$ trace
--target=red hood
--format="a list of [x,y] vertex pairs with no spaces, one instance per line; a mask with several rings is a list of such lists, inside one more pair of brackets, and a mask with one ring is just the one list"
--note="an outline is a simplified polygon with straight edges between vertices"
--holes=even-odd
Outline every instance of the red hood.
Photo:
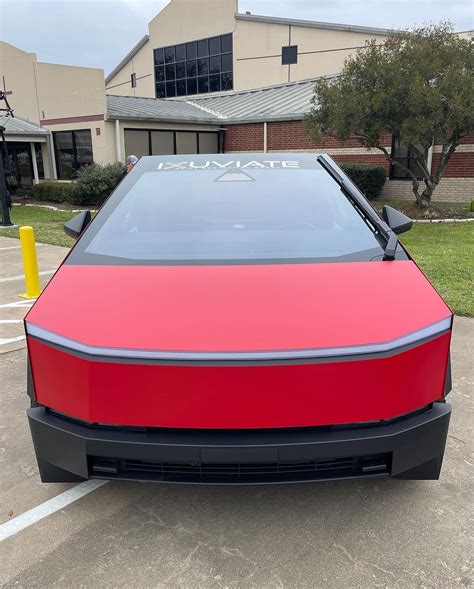
[[388,342],[452,316],[450,310],[418,268],[412,261],[318,264],[203,266],[87,266],[63,265],[27,316],[27,322],[90,346],[151,350],[190,351],[261,351],[327,348]]

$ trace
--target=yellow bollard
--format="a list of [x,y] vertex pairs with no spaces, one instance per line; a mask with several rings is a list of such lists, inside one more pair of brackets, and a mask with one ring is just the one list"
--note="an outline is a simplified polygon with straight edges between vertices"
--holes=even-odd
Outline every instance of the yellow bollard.
[[36,252],[34,234],[33,228],[30,226],[22,226],[19,230],[22,254],[23,258],[26,289],[26,292],[19,295],[20,296],[27,299],[33,299],[38,297],[41,291],[40,287],[39,276]]

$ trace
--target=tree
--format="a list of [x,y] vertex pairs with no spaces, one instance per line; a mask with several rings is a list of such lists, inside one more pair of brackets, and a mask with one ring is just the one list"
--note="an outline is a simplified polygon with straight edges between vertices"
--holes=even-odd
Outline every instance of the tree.
[[[418,206],[430,205],[432,195],[441,178],[446,166],[464,137],[474,130],[474,110],[473,106],[474,86],[473,67],[474,63],[473,42],[453,33],[452,27],[448,22],[437,25],[428,25],[409,31],[400,31],[390,35],[382,45],[373,40],[346,61],[339,77],[317,80],[310,113],[307,118],[307,127],[313,139],[320,140],[322,136],[328,135],[342,141],[355,136],[365,147],[379,149],[391,164],[403,170],[412,181],[413,190]],[[387,135],[394,136],[398,144],[409,150],[413,164],[409,168],[404,162],[394,158],[384,139]],[[429,151],[434,145],[441,146],[441,152],[435,166],[429,169]]]

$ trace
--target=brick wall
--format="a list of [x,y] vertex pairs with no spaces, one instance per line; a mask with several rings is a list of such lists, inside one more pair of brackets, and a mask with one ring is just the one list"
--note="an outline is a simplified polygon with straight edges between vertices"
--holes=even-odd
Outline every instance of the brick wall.
[[[335,138],[328,137],[319,142],[313,142],[309,137],[303,121],[292,121],[288,122],[271,122],[267,124],[268,144],[268,150],[272,151],[303,150],[316,150],[325,151],[331,149],[364,149],[356,138],[351,138],[344,142],[337,141]],[[391,147],[391,136],[383,137],[383,144]]]
[[[379,150],[367,150],[356,139],[352,138],[344,142],[340,142],[332,138],[327,138],[318,143],[311,141],[306,131],[303,121],[291,121],[287,122],[268,122],[267,127],[267,151],[272,152],[320,151],[330,154],[337,163],[369,163],[383,166],[388,178],[391,167]],[[474,136],[463,138],[460,146],[446,167],[443,178],[434,195],[434,200],[443,201],[468,201],[474,198]],[[264,151],[264,127],[263,123],[252,124],[232,125],[227,127],[225,152],[248,151]],[[398,198],[412,198],[411,182],[403,180],[388,180],[384,188],[384,196]],[[435,146],[433,156],[433,169],[439,161],[441,146]],[[391,150],[391,137],[387,136],[383,138],[383,145]]]
[[[459,151],[454,154],[446,166],[442,176],[448,178],[464,177],[474,178],[474,152],[467,152]],[[433,171],[439,163],[441,154],[437,153],[433,153]],[[461,150],[462,146],[457,149]]]
[[390,170],[389,163],[382,154],[380,154],[369,152],[365,154],[341,154],[335,153],[329,154],[338,164],[343,163],[368,163],[376,165],[383,167],[388,178]]
[[225,134],[225,152],[254,151],[263,151],[264,147],[263,131],[264,127],[262,123],[255,124],[246,124],[229,126]]
[[[447,178],[443,177],[439,185],[437,186],[433,195],[433,201],[444,202],[468,202],[474,198],[474,178]],[[389,198],[405,199],[409,200],[413,199],[412,184],[410,181],[402,180],[388,180],[383,188],[382,196]]]

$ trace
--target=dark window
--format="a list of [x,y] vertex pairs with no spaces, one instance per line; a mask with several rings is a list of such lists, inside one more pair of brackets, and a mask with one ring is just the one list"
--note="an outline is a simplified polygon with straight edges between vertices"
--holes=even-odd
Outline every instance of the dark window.
[[197,76],[197,62],[196,60],[186,61],[186,74],[188,78]]
[[209,70],[210,74],[213,74],[220,73],[221,69],[221,57],[219,56],[214,56],[209,58]]
[[221,76],[219,75],[210,75],[209,78],[209,91],[212,92],[217,92],[221,90]]
[[134,88],[136,87],[137,83],[136,73],[132,73],[131,76],[131,87]]
[[[156,98],[163,98],[190,95],[198,93],[218,92],[222,90],[233,90],[233,78],[232,33],[214,37],[163,48],[154,49]],[[220,76],[221,72],[226,75]]]
[[90,130],[80,130],[76,131],[65,131],[53,132],[55,146],[56,156],[57,174],[59,179],[73,179],[79,169],[85,165],[93,163],[93,157],[91,133]]
[[0,157],[2,157],[5,168],[5,177],[8,190],[14,193],[19,188],[25,187],[33,185],[33,171],[31,147],[30,143],[14,142],[9,142],[7,154],[2,149]]
[[176,46],[175,51],[176,61],[186,60],[186,48],[185,44],[181,44]]
[[175,48],[176,47],[172,46],[171,47],[167,47],[164,49],[165,59],[165,63],[170,63],[175,61]]
[[[289,262],[343,261],[352,260],[368,261],[384,253],[374,230],[365,221],[331,176],[319,167],[292,169],[217,169],[209,165],[204,170],[158,172],[154,162],[141,167],[131,188],[119,188],[98,214],[91,227],[75,248],[73,255],[81,255],[83,263],[94,263],[96,256],[105,256],[108,263],[151,263],[224,261],[230,263],[260,261],[274,264],[277,259]],[[186,131],[178,141],[188,153],[195,148],[195,139]],[[206,165],[206,158],[194,160],[195,165]]]
[[207,57],[209,54],[208,38],[204,40],[198,41],[197,46],[198,57]]
[[186,80],[178,80],[176,83],[176,92],[177,96],[184,96],[188,93],[187,92]]
[[232,34],[228,34],[226,35],[222,35],[221,38],[221,49],[222,53],[232,52]]
[[232,72],[233,66],[232,54],[223,54],[221,60],[221,71],[224,72]]
[[39,179],[43,179],[45,178],[43,157],[41,143],[35,143],[35,155],[37,166]]
[[209,55],[216,55],[221,53],[220,42],[220,37],[209,38]]
[[165,98],[166,96],[166,91],[165,84],[161,83],[157,84],[156,85],[156,97],[159,98]]
[[208,76],[203,76],[205,77],[199,77],[198,80],[198,92],[201,93],[208,93],[209,91],[209,80]]
[[160,48],[162,49],[155,49],[154,52],[154,59],[155,65],[160,65],[164,64],[164,49]]
[[166,93],[167,97],[175,97],[176,95],[176,84],[173,80],[173,82],[167,82],[166,85]]
[[[418,179],[422,179],[422,174],[413,152],[408,148],[400,143],[397,137],[394,136],[392,142],[392,158],[399,162],[413,172]],[[390,179],[412,179],[403,169],[393,163],[390,168]]]
[[225,73],[221,75],[221,87],[222,91],[225,91],[232,90],[233,86],[233,78],[231,73]]
[[202,59],[198,59],[197,64],[198,62],[198,74],[199,76],[206,75],[209,73],[209,59],[207,58],[200,58]]
[[196,42],[191,42],[186,44],[186,59],[195,59],[197,56],[197,46]]
[[190,95],[197,94],[197,78],[188,78],[186,82],[187,84],[187,94]]
[[168,64],[165,66],[165,70],[166,80],[172,81],[171,80],[176,80],[175,66],[174,62],[173,64]]
[[186,77],[186,72],[185,61],[176,63],[176,79],[181,79]]
[[282,65],[296,64],[298,56],[298,45],[288,46],[282,47]]

